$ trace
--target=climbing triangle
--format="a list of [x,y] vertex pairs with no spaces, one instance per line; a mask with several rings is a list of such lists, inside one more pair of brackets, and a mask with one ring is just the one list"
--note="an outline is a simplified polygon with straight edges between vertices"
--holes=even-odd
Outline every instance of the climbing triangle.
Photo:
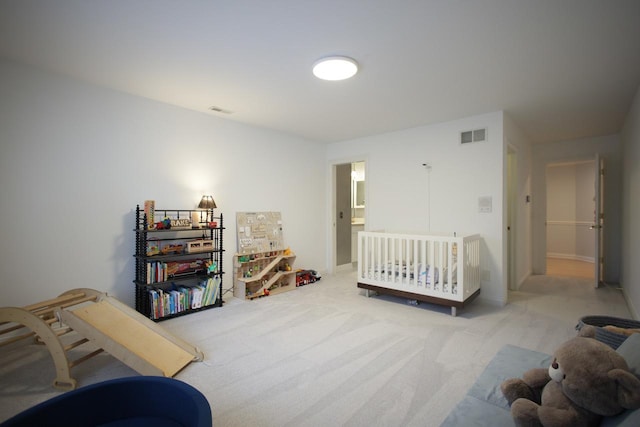
[[[70,376],[70,368],[98,354],[104,350],[131,368],[144,375],[174,376],[192,361],[202,361],[204,356],[200,350],[168,332],[154,322],[109,295],[91,289],[83,288],[69,291],[56,298],[20,308],[14,307],[0,308],[0,339],[0,347],[32,336],[46,345],[54,361],[57,376],[53,383],[55,387],[65,389],[74,389],[77,381]],[[88,342],[93,343],[98,349],[78,359],[71,361],[68,357],[68,351]],[[79,335],[80,339],[64,346],[60,338],[74,331]],[[25,333],[24,328],[32,331]]]

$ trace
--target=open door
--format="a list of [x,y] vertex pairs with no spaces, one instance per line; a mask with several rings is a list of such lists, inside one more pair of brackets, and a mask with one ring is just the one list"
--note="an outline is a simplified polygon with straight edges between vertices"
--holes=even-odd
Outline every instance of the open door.
[[351,266],[351,168],[351,163],[335,165],[336,177],[335,197],[336,197],[335,214],[336,267],[347,265]]
[[594,220],[591,228],[595,231],[595,272],[594,276],[596,289],[603,282],[604,276],[604,217],[604,159],[598,154],[596,154],[595,163],[597,170],[595,177],[595,199]]
[[346,161],[342,160],[330,165],[333,180],[332,185],[332,202],[331,213],[333,220],[331,265],[331,272],[353,270],[357,252],[357,241],[355,237],[358,230],[364,230],[365,224],[365,185],[364,187],[366,157],[365,156]]

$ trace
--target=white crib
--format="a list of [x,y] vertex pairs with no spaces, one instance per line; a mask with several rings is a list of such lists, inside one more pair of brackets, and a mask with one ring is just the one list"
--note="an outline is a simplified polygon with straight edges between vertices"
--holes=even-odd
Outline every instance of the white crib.
[[441,234],[400,234],[381,232],[358,232],[358,241],[357,286],[366,290],[367,297],[373,291],[407,298],[413,301],[422,301],[451,307],[451,314],[455,317],[457,308],[463,308],[480,294],[480,245],[481,239],[478,234],[460,236]]

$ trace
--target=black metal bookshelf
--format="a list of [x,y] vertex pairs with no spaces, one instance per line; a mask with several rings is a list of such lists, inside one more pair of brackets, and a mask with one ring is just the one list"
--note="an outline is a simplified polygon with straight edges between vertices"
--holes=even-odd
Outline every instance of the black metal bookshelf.
[[[135,307],[138,312],[155,321],[160,321],[208,309],[222,306],[223,278],[223,233],[224,229],[223,214],[213,217],[213,210],[185,210],[155,209],[154,218],[169,218],[173,220],[189,220],[189,225],[158,229],[155,224],[149,224],[147,216],[142,208],[137,204],[135,223],[135,280]],[[192,245],[201,243],[205,249],[189,250]],[[161,310],[158,306],[158,296],[162,297]],[[199,297],[207,295],[208,299],[198,301]],[[167,299],[171,303],[167,308],[164,303]],[[198,217],[196,223],[191,220]]]

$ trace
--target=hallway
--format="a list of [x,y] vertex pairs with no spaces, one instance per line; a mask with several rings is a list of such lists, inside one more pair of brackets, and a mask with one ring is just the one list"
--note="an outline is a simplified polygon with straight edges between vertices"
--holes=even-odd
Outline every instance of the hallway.
[[576,260],[547,257],[547,275],[552,276],[573,277],[589,279],[594,279],[594,264],[590,262]]

